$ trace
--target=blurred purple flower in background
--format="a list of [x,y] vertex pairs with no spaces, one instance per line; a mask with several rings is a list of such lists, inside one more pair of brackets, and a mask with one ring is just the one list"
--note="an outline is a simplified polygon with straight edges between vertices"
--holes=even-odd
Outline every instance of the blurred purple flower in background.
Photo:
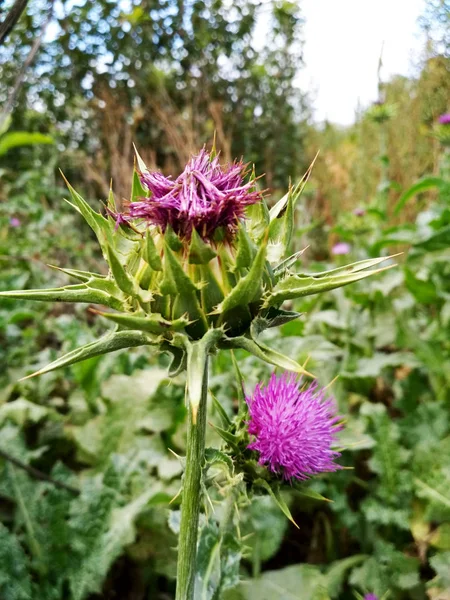
[[332,249],[331,251],[333,255],[344,255],[348,254],[351,250],[351,246],[348,243],[344,242],[340,242],[336,244],[335,244]]
[[16,217],[12,217],[9,222],[10,226],[16,228],[21,226],[21,224],[20,220]]
[[249,408],[250,419],[248,423],[248,431],[256,439],[247,447],[260,453],[259,464],[266,465],[273,472],[282,474],[285,479],[306,479],[312,475],[323,472],[335,471],[340,468],[333,460],[341,454],[332,449],[336,441],[336,435],[342,428],[340,417],[336,416],[336,408],[334,400],[326,397],[326,390],[319,387],[317,382],[301,386],[302,380],[292,373],[287,373],[279,377],[273,374],[265,387],[257,385],[252,397],[245,398]]
[[246,207],[257,202],[262,194],[255,189],[255,185],[252,181],[244,183],[243,179],[246,174],[246,166],[241,162],[220,166],[218,156],[213,157],[203,148],[199,154],[191,159],[181,174],[174,180],[157,172],[144,172],[140,174],[142,184],[150,193],[150,197],[129,204],[126,220],[135,219],[144,219],[152,224],[159,225],[164,231],[169,224],[178,236],[189,239],[194,228],[205,239],[211,239],[219,226],[225,228],[227,234],[233,234],[236,230],[239,218],[243,217]]
[[361,217],[365,215],[366,211],[365,209],[361,208],[356,208],[353,210],[353,214],[356,216]]
[[378,598],[375,594],[371,593],[369,593],[364,596],[364,600],[378,600]]
[[450,113],[444,113],[438,118],[438,122],[443,125],[447,125],[450,124]]

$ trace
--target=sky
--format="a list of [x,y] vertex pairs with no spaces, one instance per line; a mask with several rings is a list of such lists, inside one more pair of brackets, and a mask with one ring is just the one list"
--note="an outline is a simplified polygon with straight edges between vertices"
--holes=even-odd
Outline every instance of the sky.
[[377,100],[377,70],[380,53],[383,46],[383,59],[382,78],[386,79],[395,74],[407,75],[414,73],[413,64],[420,56],[424,42],[417,23],[418,18],[423,12],[426,0],[302,0],[301,7],[306,22],[304,26],[304,57],[306,65],[297,79],[301,89],[313,91],[314,120],[320,122],[326,119],[337,124],[347,125],[353,123],[358,102],[364,107]]

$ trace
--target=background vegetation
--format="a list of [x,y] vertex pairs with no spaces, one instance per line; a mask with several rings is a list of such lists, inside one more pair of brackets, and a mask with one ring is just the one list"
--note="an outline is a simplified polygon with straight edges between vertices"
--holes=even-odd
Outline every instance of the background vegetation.
[[[111,176],[118,198],[128,198],[133,141],[147,163],[175,175],[191,153],[210,141],[215,131],[224,160],[241,155],[265,175],[261,185],[282,194],[290,179],[300,178],[320,148],[320,154],[297,214],[297,247],[311,246],[303,256],[305,271],[342,260],[330,252],[336,242],[346,242],[354,260],[403,250],[400,267],[372,280],[294,304],[303,317],[282,327],[270,344],[286,348],[326,384],[339,375],[331,389],[348,421],[342,438],[344,471],[309,482],[309,496],[285,492],[299,530],[289,523],[268,496],[240,506],[240,544],[222,538],[219,527],[225,498],[239,493],[231,465],[213,465],[210,496],[215,509],[203,523],[199,568],[199,598],[237,600],[286,598],[347,600],[370,591],[398,600],[450,599],[450,251],[449,128],[436,122],[447,111],[450,94],[448,28],[449,9],[444,0],[430,0],[421,23],[429,39],[415,78],[398,77],[380,84],[380,104],[360,110],[352,127],[316,126],[310,120],[311,99],[294,85],[302,63],[302,20],[298,2],[237,0],[113,2],[36,1],[30,4],[0,52],[0,290],[65,284],[66,275],[45,265],[101,270],[91,234],[63,201],[65,194],[58,167],[96,207],[108,194]],[[33,380],[17,381],[63,352],[94,339],[108,327],[84,307],[0,302],[0,599],[116,599],[172,598],[179,499],[182,464],[169,450],[183,456],[185,417],[182,376],[168,383],[165,356],[152,357],[138,349],[96,359]],[[225,352],[215,359],[210,387],[231,416],[237,397],[231,363]],[[244,353],[237,356],[248,390],[270,370]],[[255,27],[263,22],[267,30],[262,43],[255,41]],[[220,417],[211,406],[210,423],[220,424]],[[209,445],[221,444],[210,426]],[[213,557],[221,545],[222,565]]]

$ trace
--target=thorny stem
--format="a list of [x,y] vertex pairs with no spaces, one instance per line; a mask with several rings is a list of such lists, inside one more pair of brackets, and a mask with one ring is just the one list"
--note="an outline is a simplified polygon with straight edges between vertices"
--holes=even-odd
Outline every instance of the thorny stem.
[[203,373],[197,373],[202,379],[201,397],[195,417],[190,401],[188,409],[188,424],[186,462],[183,483],[181,522],[178,549],[177,579],[176,600],[193,600],[194,596],[198,529],[201,498],[201,475],[204,459],[207,399],[208,361],[206,353],[203,365]]

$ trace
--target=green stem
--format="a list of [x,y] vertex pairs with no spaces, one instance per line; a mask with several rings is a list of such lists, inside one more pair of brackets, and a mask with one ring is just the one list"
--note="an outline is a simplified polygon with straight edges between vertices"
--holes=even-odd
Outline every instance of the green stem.
[[178,550],[177,579],[176,600],[193,600],[194,596],[198,528],[201,498],[201,476],[204,460],[207,400],[208,361],[207,352],[204,352],[202,365],[198,363],[197,375],[201,378],[201,394],[198,409],[193,407],[188,389],[188,397],[189,401],[186,463],[183,482],[182,510]]

